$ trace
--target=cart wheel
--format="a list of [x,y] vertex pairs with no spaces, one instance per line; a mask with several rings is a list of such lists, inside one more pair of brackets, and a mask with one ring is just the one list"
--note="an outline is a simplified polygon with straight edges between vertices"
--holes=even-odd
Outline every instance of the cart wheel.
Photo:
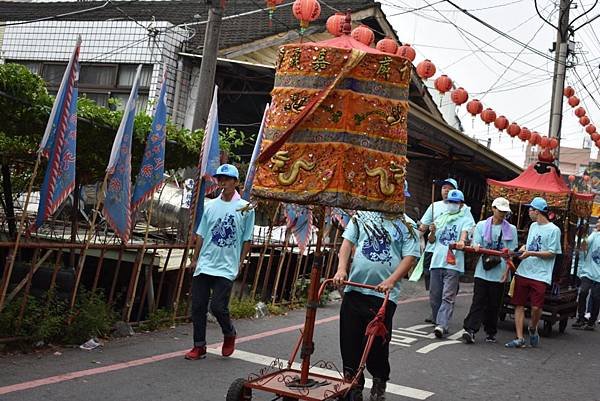
[[551,335],[552,331],[552,325],[553,325],[550,321],[544,320],[544,322],[542,330],[540,334],[545,337],[549,337]]
[[568,319],[564,319],[559,322],[559,333],[561,333],[561,334],[565,332],[568,324]]
[[250,401],[252,397],[251,390],[250,388],[245,387],[247,380],[243,378],[239,378],[234,380],[230,386],[227,393],[226,397],[226,401]]

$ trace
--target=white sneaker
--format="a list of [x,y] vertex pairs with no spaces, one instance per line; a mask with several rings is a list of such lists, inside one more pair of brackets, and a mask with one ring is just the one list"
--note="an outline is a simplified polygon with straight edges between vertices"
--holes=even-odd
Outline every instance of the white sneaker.
[[436,326],[434,330],[434,335],[438,338],[442,338],[444,335],[444,328],[441,326]]

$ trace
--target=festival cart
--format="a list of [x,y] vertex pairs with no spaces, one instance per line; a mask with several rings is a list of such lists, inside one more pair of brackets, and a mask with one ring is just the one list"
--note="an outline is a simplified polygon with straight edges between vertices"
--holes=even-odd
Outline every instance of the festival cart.
[[[482,212],[482,216],[491,214],[491,203],[493,199],[500,196],[508,199],[514,214],[511,222],[516,225],[519,235],[519,244],[525,244],[530,222],[528,218],[528,209],[523,206],[537,196],[543,197],[548,202],[551,220],[561,229],[562,255],[557,256],[553,271],[552,284],[547,290],[542,316],[543,326],[541,331],[542,335],[550,335],[554,324],[559,321],[559,332],[563,333],[567,326],[569,317],[575,316],[577,308],[577,289],[575,275],[571,270],[573,257],[579,246],[576,242],[576,234],[586,228],[591,214],[594,195],[589,193],[580,193],[572,191],[561,177],[554,163],[539,161],[530,166],[515,179],[505,182],[488,179],[488,192],[486,206]],[[514,307],[510,301],[507,290],[500,313],[500,319],[504,320],[507,314],[514,314]]]
[[[311,274],[304,328],[286,366],[277,361],[258,373],[232,382],[226,401],[252,400],[252,391],[268,392],[283,400],[336,400],[345,396],[356,384],[361,370],[353,377],[318,373],[320,367],[340,372],[332,362],[321,362],[311,365],[311,356],[315,351],[313,340],[317,305],[327,281],[320,286],[322,271],[321,249],[326,206],[354,210],[367,210],[401,214],[404,209],[404,182],[406,170],[408,95],[411,64],[407,59],[369,47],[350,36],[350,18],[347,14],[344,34],[333,39],[315,43],[299,43],[282,46],[279,51],[271,106],[267,115],[252,193],[255,198],[307,205],[312,205],[316,226],[320,227]],[[364,333],[369,340],[364,350],[362,369],[370,348],[371,335]],[[299,369],[293,368],[298,351],[301,359]],[[378,326],[377,316],[372,323]]]

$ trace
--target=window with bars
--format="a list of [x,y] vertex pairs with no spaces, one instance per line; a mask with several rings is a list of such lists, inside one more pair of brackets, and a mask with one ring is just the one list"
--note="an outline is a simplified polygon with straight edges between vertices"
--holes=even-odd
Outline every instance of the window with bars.
[[[129,96],[135,75],[137,64],[103,64],[81,63],[79,79],[79,90],[80,96],[84,96],[104,107],[116,107],[116,109],[122,109],[127,101]],[[32,72],[41,76],[46,83],[49,92],[54,94],[58,91],[62,77],[67,67],[66,63],[23,61],[11,61],[25,66]],[[138,112],[145,110],[148,103],[149,91],[152,73],[152,65],[143,65],[140,78],[140,83],[136,108]],[[115,106],[109,103],[109,99],[117,99]]]

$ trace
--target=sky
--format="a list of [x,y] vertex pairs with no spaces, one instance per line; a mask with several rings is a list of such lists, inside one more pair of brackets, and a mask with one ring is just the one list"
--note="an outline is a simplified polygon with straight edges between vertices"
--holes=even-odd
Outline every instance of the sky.
[[[536,12],[533,0],[452,0],[457,5],[528,46],[543,53],[542,55],[502,36],[461,12],[444,0],[380,0],[382,9],[393,26],[401,42],[411,44],[418,53],[414,65],[427,58],[436,65],[437,71],[432,80],[442,74],[448,75],[456,84],[469,92],[471,98],[477,98],[482,101],[484,108],[491,107],[499,115],[504,115],[511,121],[547,136],[549,128],[550,105],[555,54],[549,50],[556,39],[556,30],[541,19]],[[566,84],[573,87],[591,121],[600,127],[600,18],[576,31],[575,35],[576,47],[574,58],[570,58],[577,66],[568,69]],[[524,147],[520,140],[513,140],[505,133],[499,134],[493,124],[488,128],[478,115],[474,121],[463,105],[456,110],[466,134],[485,143],[489,136],[492,140],[492,149],[520,166],[524,164]],[[563,122],[561,136],[561,146],[582,148],[587,135],[563,96]],[[556,25],[558,17],[558,1],[538,0],[539,11],[545,19]],[[573,0],[577,7],[570,10],[570,21],[582,14],[582,9],[588,10],[595,2],[587,0]],[[600,3],[588,14],[574,22],[575,27],[600,14]],[[597,150],[594,144],[591,157],[596,158]],[[584,88],[585,84],[592,97]]]

